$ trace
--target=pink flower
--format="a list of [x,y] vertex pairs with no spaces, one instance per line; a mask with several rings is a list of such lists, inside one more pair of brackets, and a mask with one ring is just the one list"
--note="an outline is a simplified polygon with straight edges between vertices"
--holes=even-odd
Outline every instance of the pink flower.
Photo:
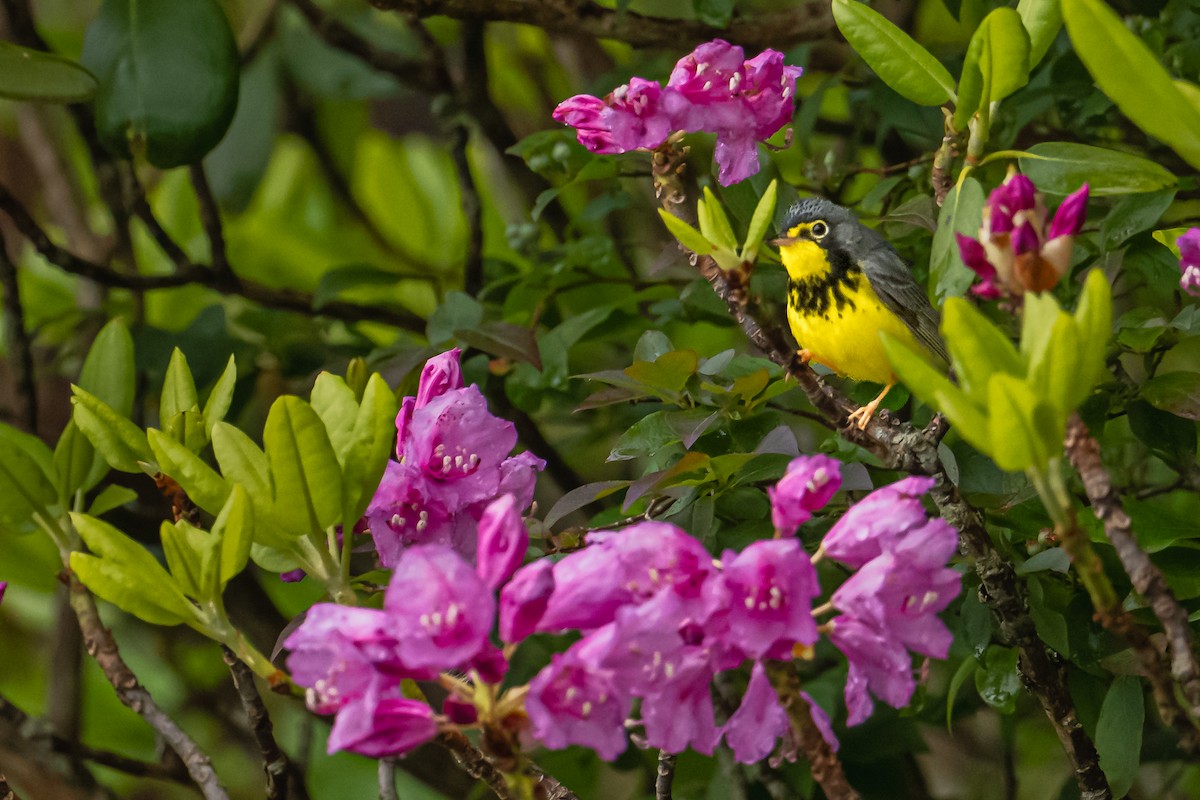
[[346,750],[374,758],[394,757],[405,753],[434,738],[438,731],[431,709],[425,702],[404,698],[396,688],[384,695],[373,689],[345,707],[337,716],[327,743],[329,753]]
[[1030,179],[1014,172],[990,194],[985,208],[979,240],[957,234],[961,257],[965,264],[979,275],[982,282],[971,289],[974,294],[989,299],[1004,296],[1020,297],[1025,291],[1039,292],[1053,288],[1070,268],[1074,237],[1081,229],[1086,218],[1088,184],[1066,198],[1050,221],[1041,197]]
[[529,544],[529,537],[513,496],[506,494],[489,504],[484,510],[478,525],[478,550],[476,556],[477,572],[488,588],[494,591],[508,580],[523,561]]
[[918,498],[933,486],[933,478],[910,476],[890,485],[879,488],[851,507],[825,535],[821,547],[826,555],[853,568],[860,567],[890,548],[910,530],[925,523],[927,515],[923,506]]
[[756,662],[753,667],[750,680],[740,706],[723,727],[724,739],[732,749],[736,760],[748,764],[757,763],[767,758],[774,749],[778,739],[788,731],[789,723],[786,712],[780,704],[778,696],[768,678],[761,662]]
[[848,713],[847,725],[857,725],[866,720],[873,711],[872,693],[895,708],[902,708],[907,705],[917,685],[912,673],[911,657],[900,643],[854,617],[837,617],[831,623],[830,641],[848,658],[849,669],[845,691],[845,697]]
[[837,491],[841,484],[840,462],[825,455],[799,456],[790,462],[784,475],[775,486],[767,489],[772,507],[772,518],[775,529],[782,536],[794,535],[798,527],[812,517],[812,512],[821,509]]
[[671,132],[671,120],[658,108],[662,89],[658,83],[634,77],[628,84],[618,87],[602,100],[588,95],[577,95],[561,103],[552,114],[555,120],[576,128],[578,141],[593,153],[608,154],[622,153],[637,149],[653,149],[662,144]]
[[0,601],[2,601],[4,596],[5,591],[7,586],[7,581],[0,581]]
[[623,723],[631,708],[631,700],[620,692],[610,672],[599,669],[579,656],[576,648],[567,653],[554,655],[549,666],[543,669],[530,683],[525,705],[535,737],[547,747],[558,749],[574,744],[592,748],[600,757],[611,761],[624,752],[627,746]]
[[1200,228],[1192,228],[1179,237],[1177,241],[1181,256],[1180,267],[1182,273],[1180,281],[1180,288],[1190,295],[1200,297]]
[[502,640],[511,643],[519,642],[537,630],[555,588],[553,564],[546,559],[540,559],[520,569],[502,589],[500,595],[500,609],[499,632]]
[[490,590],[482,583],[472,568],[452,549],[439,545],[418,545],[402,552],[385,595],[384,608],[391,622],[390,629],[399,641],[404,663],[413,668],[450,669],[469,661],[486,645],[495,617],[495,601]]
[[817,704],[807,692],[799,691],[800,696],[809,704],[812,720],[822,737],[834,752],[838,751],[840,744],[833,730],[829,716],[821,706]]

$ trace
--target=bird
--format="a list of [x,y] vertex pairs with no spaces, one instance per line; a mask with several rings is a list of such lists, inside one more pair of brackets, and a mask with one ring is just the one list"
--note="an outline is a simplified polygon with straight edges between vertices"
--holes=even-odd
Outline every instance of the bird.
[[784,235],[774,239],[787,275],[787,322],[800,348],[798,354],[802,363],[817,362],[850,379],[883,384],[884,388],[872,401],[849,415],[849,422],[864,430],[883,399],[898,381],[884,350],[880,333],[885,332],[917,352],[949,363],[946,347],[938,331],[939,315],[901,257],[882,235],[862,224],[851,211],[821,197],[804,198],[789,208],[783,227]]

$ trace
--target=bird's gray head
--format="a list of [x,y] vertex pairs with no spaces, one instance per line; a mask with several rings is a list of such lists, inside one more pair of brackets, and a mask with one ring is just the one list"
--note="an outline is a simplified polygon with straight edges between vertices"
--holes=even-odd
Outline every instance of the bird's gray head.
[[781,232],[785,233],[798,225],[820,221],[824,221],[832,228],[836,228],[842,223],[858,222],[852,213],[845,208],[837,205],[823,198],[813,197],[803,199],[792,205],[788,212]]

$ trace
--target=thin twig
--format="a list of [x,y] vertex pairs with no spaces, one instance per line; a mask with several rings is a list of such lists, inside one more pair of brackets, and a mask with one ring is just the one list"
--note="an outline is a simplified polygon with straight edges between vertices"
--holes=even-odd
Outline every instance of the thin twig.
[[230,800],[227,792],[221,785],[208,756],[156,703],[120,655],[117,645],[110,632],[102,623],[93,596],[73,574],[68,573],[72,609],[78,618],[86,650],[95,660],[123,703],[146,721],[181,759],[193,781],[207,800]]
[[672,800],[673,796],[672,789],[675,775],[676,755],[661,750],[658,755],[655,789],[655,800]]
[[18,405],[15,415],[24,429],[32,433],[37,432],[38,412],[37,389],[32,350],[32,341],[26,329],[24,311],[20,296],[16,267],[8,257],[5,240],[0,235],[0,288],[3,292],[3,304],[5,316],[6,337],[10,343],[10,357],[16,376],[15,384]]
[[799,678],[793,665],[789,662],[767,662],[767,670],[772,684],[784,705],[800,751],[810,763],[813,777],[820,786],[829,800],[859,800],[860,794],[850,786],[841,763],[834,749],[825,739],[813,720],[811,707],[801,692]]
[[232,273],[227,255],[224,233],[218,205],[201,163],[196,163],[189,166],[189,174],[198,203],[200,220],[210,245],[210,256],[211,269],[216,273],[227,277]]
[[235,688],[250,724],[250,728],[260,753],[266,778],[266,800],[286,800],[291,770],[289,759],[279,746],[274,736],[272,722],[254,681],[254,673],[227,647],[222,645],[223,659],[229,668]]
[[395,777],[396,765],[394,759],[384,758],[379,760],[378,769],[378,776],[379,794],[380,800],[398,800],[398,797],[395,784]]
[[14,196],[4,187],[0,185],[0,207],[44,258],[67,272],[86,278],[104,286],[141,291],[179,287],[194,284],[206,286],[223,294],[240,296],[267,307],[314,316],[322,316],[351,322],[372,321],[415,332],[425,332],[425,320],[404,309],[367,306],[341,301],[330,301],[316,309],[312,295],[292,289],[272,287],[238,277],[233,273],[220,274],[201,264],[187,263],[171,275],[152,275],[121,273],[109,267],[82,258],[55,244]]
[[449,751],[458,765],[472,777],[487,784],[495,795],[502,800],[513,800],[503,775],[463,734],[456,731],[444,731],[434,740]]
[[[483,244],[484,238],[482,206],[469,161],[470,130],[464,122],[459,122],[453,127],[451,154],[457,173],[464,216],[467,224],[467,250],[464,268],[464,292],[476,298],[483,287]],[[487,93],[487,65],[484,50],[484,23],[472,20],[464,23],[462,36],[464,52],[464,79],[460,93],[465,99]]]

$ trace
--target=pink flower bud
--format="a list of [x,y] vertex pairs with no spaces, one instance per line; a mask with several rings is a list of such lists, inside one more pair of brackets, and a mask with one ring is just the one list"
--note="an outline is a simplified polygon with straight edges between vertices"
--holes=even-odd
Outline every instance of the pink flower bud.
[[489,589],[496,590],[510,578],[523,561],[529,544],[528,534],[513,495],[507,494],[491,502],[484,510],[478,526],[478,547],[476,557],[477,573]]

